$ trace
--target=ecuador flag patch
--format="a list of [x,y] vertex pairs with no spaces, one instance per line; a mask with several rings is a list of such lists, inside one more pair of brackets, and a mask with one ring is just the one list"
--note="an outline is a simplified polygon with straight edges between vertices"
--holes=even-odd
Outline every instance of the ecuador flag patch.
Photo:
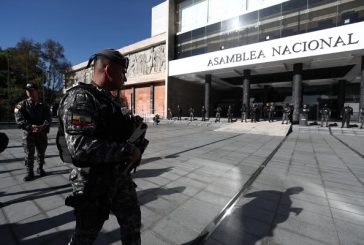
[[71,123],[72,125],[77,126],[93,126],[92,118],[89,116],[78,114],[73,114],[72,116]]

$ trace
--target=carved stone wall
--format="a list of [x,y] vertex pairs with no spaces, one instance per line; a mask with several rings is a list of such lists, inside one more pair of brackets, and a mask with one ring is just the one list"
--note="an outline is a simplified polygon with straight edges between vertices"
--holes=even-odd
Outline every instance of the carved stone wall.
[[[142,76],[161,73],[165,71],[166,67],[166,63],[165,44],[161,44],[156,46],[148,48],[148,49],[126,55],[130,59],[128,71],[126,75],[128,79],[134,79]],[[75,72],[71,75],[70,81],[66,84],[66,88],[71,87],[79,82],[90,83],[91,81],[93,69],[89,68],[90,69],[85,69],[79,70]]]
[[162,44],[157,46],[149,48],[149,49],[127,55],[129,59],[129,66],[127,74],[127,78],[134,78],[140,76],[156,73],[164,72],[166,68],[165,45],[166,44]]

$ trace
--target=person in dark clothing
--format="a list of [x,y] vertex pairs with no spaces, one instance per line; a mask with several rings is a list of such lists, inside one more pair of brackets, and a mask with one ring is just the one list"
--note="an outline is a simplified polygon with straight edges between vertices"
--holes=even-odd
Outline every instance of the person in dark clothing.
[[182,114],[182,107],[181,109],[180,105],[178,105],[177,108],[178,117],[177,120],[181,120]]
[[190,117],[190,121],[193,121],[194,119],[194,109],[191,107],[190,106],[189,113]]
[[202,119],[200,120],[205,121],[206,121],[206,111],[207,113],[205,106],[202,106],[201,113]]
[[256,123],[257,122],[258,108],[257,104],[253,104],[253,106],[251,108],[251,114],[250,112],[251,116],[251,122],[254,123],[252,122]]
[[229,105],[227,110],[228,122],[229,123],[233,122],[232,121],[233,114],[231,105]]
[[273,102],[271,102],[269,107],[268,116],[268,120],[269,122],[273,122],[273,120],[275,113],[275,107]]
[[321,125],[319,126],[323,127],[323,123],[325,122],[326,123],[326,127],[328,127],[328,123],[330,119],[331,114],[331,110],[330,109],[327,105],[326,103],[323,107],[323,109],[322,107],[320,111],[321,117]]
[[167,118],[168,120],[172,120],[173,119],[172,112],[170,108],[168,108],[167,111]]
[[364,107],[363,105],[359,112],[359,116],[361,124],[360,125],[360,129],[363,129],[364,121]]
[[343,108],[342,115],[342,124],[341,128],[343,128],[345,125],[346,122],[346,127],[349,128],[350,126],[350,119],[353,114],[353,108],[351,106],[347,105]]
[[218,122],[220,122],[221,115],[222,109],[219,105],[216,109],[216,116],[215,123]]
[[27,173],[23,181],[29,181],[34,179],[34,159],[35,149],[37,152],[37,158],[38,164],[37,173],[41,176],[47,175],[43,168],[45,163],[45,152],[48,145],[48,140],[47,135],[49,131],[49,127],[51,122],[51,112],[49,107],[47,104],[40,101],[36,85],[32,83],[28,83],[25,88],[26,92],[28,98],[20,102],[15,106],[14,113],[17,126],[23,130],[23,142],[25,154],[25,164],[27,169]]
[[[87,68],[94,62],[94,70],[91,84],[80,84],[67,91],[59,106],[60,129],[59,133],[63,131],[67,149],[72,159],[72,164],[76,167],[72,170],[70,178],[74,192],[66,198],[66,205],[73,207],[76,220],[76,226],[69,245],[92,245],[104,223],[108,218],[111,211],[115,215],[120,226],[121,241],[123,245],[140,245],[141,213],[136,191],[136,186],[126,169],[131,164],[140,160],[142,150],[130,140],[135,129],[141,125],[140,120],[127,112],[112,98],[111,91],[120,90],[126,80],[126,74],[128,66],[128,59],[117,51],[113,49],[105,49],[91,56]],[[58,140],[57,136],[57,146],[61,145]]]
[[288,103],[287,103],[284,108],[283,110],[282,123],[283,125],[284,123],[288,124],[290,120],[290,115],[292,114],[291,107]]
[[244,104],[243,104],[240,111],[241,111],[241,122],[245,121],[246,123],[247,121],[247,117],[248,117],[247,113],[248,114],[246,105]]

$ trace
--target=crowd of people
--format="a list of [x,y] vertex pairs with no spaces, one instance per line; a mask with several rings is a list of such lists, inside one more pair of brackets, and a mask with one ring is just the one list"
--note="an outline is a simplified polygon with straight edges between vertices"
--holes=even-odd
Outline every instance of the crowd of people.
[[[240,118],[241,122],[248,122],[248,118],[253,123],[264,121],[272,122],[281,120],[282,124],[293,124],[293,119],[294,105],[287,103],[283,106],[278,106],[279,110],[274,102],[268,102],[264,104],[259,103],[254,103],[248,106],[244,103],[240,109]],[[239,113],[236,113],[231,105],[219,105],[214,109],[215,123],[221,122],[221,117],[226,116],[229,124],[234,121],[238,121]],[[328,127],[332,114],[330,107],[326,104],[325,104],[319,108],[319,118],[321,127]],[[350,123],[353,113],[353,109],[349,104],[345,104],[340,114],[340,117],[342,121],[341,128],[346,127],[350,127]],[[305,120],[307,125],[308,120],[311,109],[309,105],[304,104],[301,109],[300,114],[299,112],[300,119]],[[195,110],[193,107],[189,107],[187,111],[187,118],[190,122],[195,120]],[[201,115],[201,121],[210,120],[205,106],[202,106],[199,115]],[[359,111],[360,130],[363,128],[364,120],[364,106]],[[182,106],[178,105],[176,110],[177,114],[177,120],[182,120],[183,112]],[[167,112],[167,120],[173,120],[172,110],[168,107]]]

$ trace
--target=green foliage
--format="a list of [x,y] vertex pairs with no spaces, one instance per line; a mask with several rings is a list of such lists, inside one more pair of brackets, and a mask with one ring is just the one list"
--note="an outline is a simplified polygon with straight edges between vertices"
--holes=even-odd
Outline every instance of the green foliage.
[[23,38],[17,43],[15,47],[8,48],[4,50],[0,48],[0,120],[13,120],[13,112],[15,104],[20,100],[25,98],[24,87],[26,83],[31,82],[38,84],[40,97],[45,101],[51,105],[55,102],[63,88],[64,74],[69,70],[71,66],[64,55],[64,49],[61,44],[53,40],[48,40],[43,43],[35,42],[32,40]]

